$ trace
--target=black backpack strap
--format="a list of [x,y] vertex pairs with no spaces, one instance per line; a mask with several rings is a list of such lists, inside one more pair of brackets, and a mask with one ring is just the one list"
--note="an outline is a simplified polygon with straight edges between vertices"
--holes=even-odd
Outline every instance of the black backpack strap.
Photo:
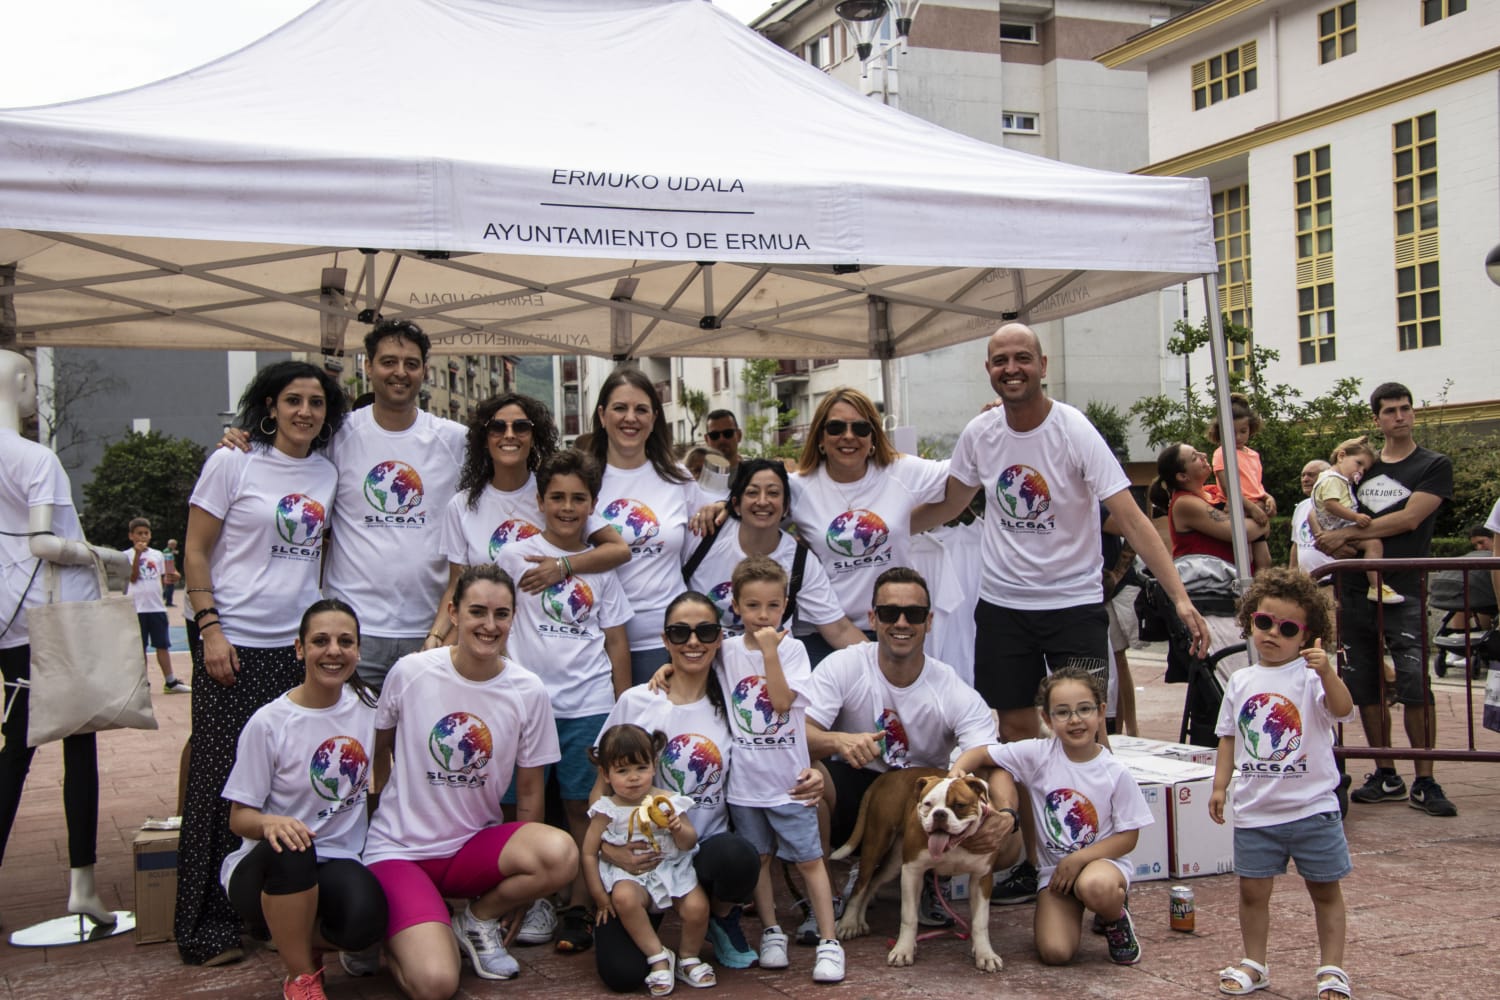
[[803,581],[806,563],[810,549],[800,538],[796,538],[796,549],[788,584],[788,593],[786,606],[781,623],[785,625],[793,620],[796,612],[797,604],[797,596]]
[[682,568],[683,581],[691,587],[691,577],[699,566],[703,562],[717,537],[717,532],[703,537],[692,554],[684,564]]

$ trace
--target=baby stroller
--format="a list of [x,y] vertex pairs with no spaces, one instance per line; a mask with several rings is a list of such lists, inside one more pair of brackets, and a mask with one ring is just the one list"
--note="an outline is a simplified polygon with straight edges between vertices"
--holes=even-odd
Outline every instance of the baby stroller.
[[[1442,615],[1432,642],[1434,674],[1442,678],[1450,668],[1459,669],[1458,661],[1466,661],[1469,678],[1484,678],[1490,661],[1500,661],[1500,634],[1496,631],[1497,600],[1489,571],[1467,571],[1456,569],[1430,573],[1428,584],[1429,609]],[[1468,580],[1467,607],[1464,592],[1465,575]]]

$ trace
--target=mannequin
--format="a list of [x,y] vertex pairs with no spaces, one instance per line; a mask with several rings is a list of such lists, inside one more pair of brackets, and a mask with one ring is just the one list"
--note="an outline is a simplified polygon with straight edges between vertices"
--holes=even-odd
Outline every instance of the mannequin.
[[[29,553],[38,559],[63,566],[92,565],[91,548],[107,561],[125,566],[127,561],[122,552],[94,548],[83,542],[66,477],[55,456],[41,445],[18,436],[22,419],[35,415],[37,395],[34,369],[25,355],[0,349],[0,452],[11,475],[22,456],[50,473],[50,483],[41,487],[36,477],[31,483],[17,482],[9,493],[0,492],[0,515],[13,536],[21,520],[21,494],[29,492],[25,503]],[[67,737],[63,742],[65,766],[64,795],[69,833],[70,879],[68,913],[86,917],[96,924],[115,924],[116,916],[99,897],[93,876],[98,803],[97,767],[94,734]],[[8,838],[34,749],[26,748],[24,724],[6,727],[7,749],[0,753],[0,852]],[[20,593],[6,594],[0,628],[17,612],[8,634],[0,637],[0,657],[4,658],[6,678],[29,676],[30,644],[14,644],[16,631],[24,635],[25,614]],[[28,567],[0,565],[16,591],[27,587]],[[11,719],[25,718],[25,689],[14,694],[18,700]],[[41,588],[34,580],[24,599],[27,604],[37,603]],[[41,497],[62,503],[31,503],[41,488]],[[18,548],[10,548],[5,562],[23,555]]]

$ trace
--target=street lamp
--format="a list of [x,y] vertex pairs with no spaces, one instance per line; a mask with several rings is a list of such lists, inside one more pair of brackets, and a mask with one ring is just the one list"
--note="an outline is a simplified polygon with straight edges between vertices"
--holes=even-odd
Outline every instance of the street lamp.
[[855,38],[857,55],[861,62],[862,76],[874,50],[874,43],[881,23],[888,12],[893,12],[899,48],[904,53],[915,14],[922,0],[842,0],[833,7],[835,12]]
[[1485,260],[1485,270],[1490,280],[1497,285],[1500,285],[1500,244],[1498,244],[1487,253]]

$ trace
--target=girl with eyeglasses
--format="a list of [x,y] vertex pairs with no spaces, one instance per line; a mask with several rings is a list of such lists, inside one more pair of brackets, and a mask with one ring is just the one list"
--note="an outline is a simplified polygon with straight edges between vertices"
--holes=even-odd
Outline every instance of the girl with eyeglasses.
[[[846,615],[855,623],[864,620],[869,609],[868,598],[876,578],[889,567],[910,565],[911,513],[916,507],[943,499],[947,478],[947,464],[897,452],[885,433],[873,400],[857,390],[843,386],[830,392],[817,407],[791,484],[793,492],[792,518],[799,533],[821,560]],[[834,649],[817,635],[805,636],[810,659],[816,665]]]
[[[558,431],[546,406],[534,397],[509,392],[483,401],[469,423],[466,453],[457,492],[443,512],[438,544],[448,557],[450,577],[423,648],[432,649],[449,641],[448,607],[456,580],[466,567],[496,562],[505,544],[542,533],[545,523],[539,507],[535,471],[558,450]],[[622,537],[600,518],[591,516],[586,535],[593,548],[569,562],[575,572],[604,572],[627,563],[631,555]],[[558,560],[533,557],[531,568],[516,581],[519,591],[536,595],[564,580],[567,574]]]
[[[723,690],[715,676],[714,661],[724,637],[716,604],[703,594],[690,591],[679,593],[666,607],[661,635],[671,666],[670,686],[655,691],[646,683],[628,689],[617,701],[603,728],[626,723],[665,733],[668,739],[656,762],[656,783],[671,794],[688,796],[695,804],[687,815],[700,837],[693,863],[697,878],[710,897],[709,939],[713,945],[716,966],[745,969],[758,958],[740,928],[740,908],[751,900],[759,869],[758,851],[744,838],[730,831],[725,785],[733,760],[734,739]],[[616,919],[596,927],[595,949],[599,975],[606,986],[619,993],[637,989],[650,970],[644,954]],[[656,852],[605,843],[600,849],[604,860],[636,876],[652,870],[662,859]],[[809,767],[801,772],[790,794],[799,801],[815,801],[823,795],[822,773]],[[596,794],[603,792],[602,781],[595,786]]]
[[1350,997],[1349,977],[1341,967],[1345,941],[1345,908],[1340,881],[1352,871],[1336,793],[1340,777],[1333,750],[1335,724],[1356,718],[1354,701],[1323,644],[1331,639],[1329,605],[1313,579],[1298,571],[1276,567],[1257,575],[1242,600],[1237,620],[1257,651],[1258,664],[1233,675],[1225,692],[1215,730],[1220,738],[1209,813],[1216,823],[1224,823],[1231,794],[1233,799],[1234,853],[1244,958],[1219,972],[1219,992],[1239,996],[1269,987],[1268,936],[1273,878],[1285,873],[1292,858],[1313,902],[1321,963],[1314,973],[1319,1000]]
[[1037,706],[1053,735],[975,748],[961,754],[949,773],[954,776],[998,766],[1010,773],[1029,795],[1039,863],[1037,904],[1034,919],[1034,940],[1042,963],[1049,965],[1067,964],[1080,946],[1082,918],[1086,910],[1096,914],[1095,928],[1104,934],[1110,961],[1127,966],[1138,963],[1142,954],[1126,901],[1133,867],[1128,856],[1137,843],[1139,831],[1154,821],[1137,783],[1123,764],[1096,741],[1098,719],[1105,706],[1105,678],[1075,667],[1062,667],[1045,676],[1038,690]]

